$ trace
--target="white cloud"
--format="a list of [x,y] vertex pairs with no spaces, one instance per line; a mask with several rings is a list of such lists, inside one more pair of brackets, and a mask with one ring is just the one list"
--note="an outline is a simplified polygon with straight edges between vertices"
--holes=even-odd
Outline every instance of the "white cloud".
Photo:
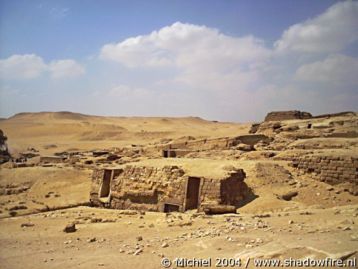
[[61,60],[54,61],[49,64],[46,64],[41,57],[34,54],[26,54],[22,55],[13,55],[6,59],[0,59],[0,79],[5,80],[12,80],[33,79],[37,78],[46,73],[50,72],[52,78],[64,78],[80,76],[86,72],[83,67],[75,61],[71,59]]
[[238,86],[243,88],[252,82],[258,77],[257,73],[261,66],[265,64],[271,55],[271,51],[264,46],[263,41],[252,36],[238,37],[234,37],[222,34],[216,29],[190,24],[186,24],[178,22],[160,29],[149,34],[130,38],[118,43],[107,44],[102,47],[100,55],[101,59],[116,61],[131,69],[139,67],[145,67],[155,69],[166,67],[177,71],[173,82],[185,84],[197,89],[217,90],[228,89],[237,89]]
[[129,38],[122,42],[117,44],[107,44],[102,47],[101,52],[101,58],[116,61],[121,63],[129,67],[145,66],[149,66],[153,67],[170,65],[171,63],[164,51],[157,49],[148,38],[140,36],[137,37]]
[[6,59],[0,60],[0,78],[15,79],[32,79],[38,77],[45,71],[47,67],[42,58],[34,54],[27,54],[23,55],[13,55]]
[[251,36],[240,38],[233,37],[222,34],[218,30],[204,26],[201,26],[176,22],[170,26],[164,27],[147,35],[139,36],[130,38],[118,43],[107,44],[102,47],[100,55],[102,59],[117,61],[130,68],[143,66],[152,67],[165,67],[170,66],[182,68],[190,67],[194,70],[219,70],[226,72],[234,69],[249,68],[253,65],[265,59],[269,55],[269,51],[264,46],[262,41]]
[[[158,80],[146,83],[144,78],[140,83],[150,90],[144,99],[139,98],[142,94],[135,95],[135,88],[130,86],[139,83],[130,79],[126,81],[126,86],[114,87],[107,95],[125,100],[121,106],[128,111],[142,111],[147,115],[154,111],[167,115],[188,113],[209,118],[233,119],[238,118],[249,120],[261,118],[270,110],[289,109],[309,110],[313,113],[328,113],[339,96],[344,102],[339,107],[349,109],[353,106],[352,90],[357,84],[353,74],[357,73],[355,59],[338,54],[330,55],[357,40],[356,18],[356,3],[343,2],[333,6],[324,13],[313,19],[291,27],[284,33],[273,49],[266,46],[262,40],[252,36],[237,37],[224,34],[218,30],[208,27],[177,22],[148,34],[129,38],[117,43],[106,44],[102,48],[100,54],[101,59],[117,62],[124,66],[123,71],[129,73],[131,78],[138,76],[143,77],[156,77]],[[328,88],[326,84],[318,84],[312,82],[329,80],[340,83],[337,88],[333,82]],[[311,100],[324,100],[325,104],[314,104]],[[312,63],[307,61],[317,61],[318,57],[328,57],[324,60]],[[325,53],[322,55],[310,53],[318,51]],[[278,49],[288,53],[276,53]],[[170,104],[169,108],[162,104]]]
[[84,68],[79,64],[75,61],[70,59],[66,59],[64,60],[60,60],[51,62],[49,65],[49,69],[51,73],[51,77],[56,79],[63,78],[75,77],[83,75],[85,72]]
[[279,51],[291,51],[315,53],[316,52],[337,52],[343,49],[350,44],[358,40],[358,1],[342,1],[332,6],[324,13],[314,18],[292,26],[284,32],[280,40],[275,43],[275,48]]
[[330,83],[351,85],[358,84],[358,58],[349,57],[342,55],[338,54],[336,55],[332,55],[321,61],[306,64],[298,68],[295,75],[296,79],[306,81],[326,82]]

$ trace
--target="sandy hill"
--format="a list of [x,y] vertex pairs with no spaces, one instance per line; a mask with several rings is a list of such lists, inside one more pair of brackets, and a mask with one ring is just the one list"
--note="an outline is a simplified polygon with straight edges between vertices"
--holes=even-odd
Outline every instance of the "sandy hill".
[[170,117],[108,117],[87,115],[69,112],[40,112],[38,113],[21,113],[13,116],[0,122],[0,127],[9,138],[8,142],[10,150],[14,153],[25,150],[29,147],[34,147],[44,153],[51,153],[54,151],[66,150],[76,148],[81,150],[122,146],[130,144],[139,144],[159,141],[164,138],[179,138],[183,136],[208,137],[219,137],[236,135],[247,132],[249,128],[249,124],[228,123],[209,121],[196,117],[168,118]]

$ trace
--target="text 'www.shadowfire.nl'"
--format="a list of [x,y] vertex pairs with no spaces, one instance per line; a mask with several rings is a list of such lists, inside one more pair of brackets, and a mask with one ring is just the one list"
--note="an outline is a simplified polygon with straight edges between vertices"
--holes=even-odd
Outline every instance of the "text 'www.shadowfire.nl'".
[[286,268],[298,267],[305,268],[311,267],[338,268],[357,268],[357,262],[356,258],[346,259],[345,260],[332,258],[318,259],[309,258],[299,259],[288,258],[286,259],[260,259],[256,258],[252,259],[250,258],[246,259],[236,258],[176,258],[172,259],[166,258],[162,258],[161,263],[162,267],[167,268],[214,268],[250,268],[254,267],[261,268],[277,267]]

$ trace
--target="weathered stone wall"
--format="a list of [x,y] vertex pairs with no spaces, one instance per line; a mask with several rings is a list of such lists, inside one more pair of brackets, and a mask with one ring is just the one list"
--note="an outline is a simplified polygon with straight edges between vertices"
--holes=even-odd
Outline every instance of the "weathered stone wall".
[[231,205],[238,207],[242,205],[243,205],[243,201],[244,201],[248,198],[249,194],[249,189],[245,182],[244,181],[244,177],[245,179],[246,175],[243,170],[231,174],[228,178],[221,181],[220,190],[220,199],[222,204]]
[[211,139],[203,139],[199,140],[189,141],[178,143],[173,143],[167,146],[164,147],[166,148],[179,149],[202,150],[225,149],[226,149],[236,145],[240,143],[236,138],[232,138],[224,137],[223,138]]
[[0,164],[9,161],[11,158],[10,153],[9,155],[7,144],[6,145],[7,138],[4,134],[2,130],[0,128]]
[[195,151],[191,150],[183,149],[164,149],[162,152],[162,157],[167,158],[184,157],[189,154]]
[[318,115],[311,118],[329,118],[333,117],[350,116],[354,116],[358,113],[351,111],[347,111],[343,112],[327,114]]
[[145,167],[127,166],[119,177],[113,181],[111,186],[113,201],[112,199],[111,207],[116,208],[140,209],[147,210],[159,211],[161,206],[166,202],[166,199],[170,199],[172,204],[173,203],[183,204],[184,188],[184,182],[183,178],[184,174],[183,170],[175,166],[166,166],[163,168]]
[[[104,174],[104,170],[94,170],[92,177],[91,197],[90,200],[92,205],[102,207],[102,206],[119,209],[130,209],[152,211],[164,211],[164,204],[173,204],[179,206],[178,211],[184,211],[185,204],[187,183],[189,175],[181,168],[173,165],[173,166],[156,167],[134,166],[127,166],[123,169],[115,169],[110,185],[111,194],[109,200],[105,202],[99,198],[99,194]],[[199,206],[209,204],[216,204],[239,205],[246,196],[249,191],[248,187],[244,182],[245,174],[243,170],[239,169],[220,180],[200,177],[199,196]]]
[[240,144],[244,144],[253,146],[254,145],[261,141],[268,142],[272,140],[268,137],[261,134],[252,134],[248,135],[244,135],[235,137],[227,137],[212,139],[204,139],[200,140],[188,141],[180,143],[173,143],[162,147],[162,150],[172,151],[175,156],[169,156],[172,157],[184,156],[192,152],[198,151],[213,150],[222,150],[229,149],[236,146]]
[[312,118],[312,115],[310,114],[311,113],[294,110],[295,111],[276,111],[268,113],[264,121],[278,121],[296,119],[307,119]]
[[40,158],[40,162],[43,163],[61,163],[65,161],[66,159],[67,158],[56,156],[41,156]]
[[358,195],[358,157],[346,156],[333,156],[311,155],[306,155],[299,157],[294,157],[293,159],[292,166],[299,169],[299,173],[306,174],[310,174],[313,178],[318,180],[329,184],[334,185],[345,183],[350,185],[349,191],[354,195]]

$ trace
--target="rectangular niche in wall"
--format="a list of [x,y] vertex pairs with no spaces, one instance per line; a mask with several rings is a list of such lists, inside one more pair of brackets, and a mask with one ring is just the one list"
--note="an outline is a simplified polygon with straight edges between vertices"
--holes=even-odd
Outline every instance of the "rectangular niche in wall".
[[166,203],[164,205],[164,212],[178,212],[180,207],[179,206],[179,205],[172,204]]
[[104,174],[102,182],[100,189],[100,196],[98,197],[103,198],[108,197],[110,193],[110,185],[112,173],[112,170],[104,170]]
[[198,208],[199,204],[199,200],[200,182],[200,178],[196,177],[188,177],[186,193],[186,201],[185,210],[194,209]]

